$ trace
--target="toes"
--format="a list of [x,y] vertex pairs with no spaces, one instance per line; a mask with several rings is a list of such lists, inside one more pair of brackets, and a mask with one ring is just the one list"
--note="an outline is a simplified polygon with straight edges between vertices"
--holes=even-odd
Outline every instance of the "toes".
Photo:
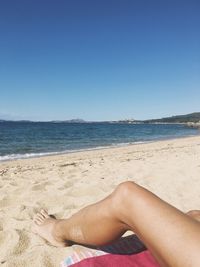
[[44,221],[39,218],[35,218],[34,221],[37,225],[41,225],[43,222]]
[[42,220],[46,219],[45,218],[41,213],[37,213],[37,218],[41,219]]
[[37,222],[43,223],[45,219],[43,215],[41,213],[37,213],[35,217],[34,216],[34,221],[39,221]]
[[43,209],[39,212],[42,214],[44,218],[48,218],[49,216],[46,210]]
[[46,210],[42,209],[41,211],[36,214],[34,218],[34,222],[38,225],[42,225],[40,224],[44,223],[45,219],[49,218],[49,216]]

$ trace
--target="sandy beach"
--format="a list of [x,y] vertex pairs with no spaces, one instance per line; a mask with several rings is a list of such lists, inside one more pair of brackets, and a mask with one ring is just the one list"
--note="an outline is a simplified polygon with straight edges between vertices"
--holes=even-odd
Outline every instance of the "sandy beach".
[[191,209],[200,209],[200,196],[199,192],[200,184],[200,136],[163,141],[97,150],[73,153],[61,155],[4,162],[0,162],[0,265],[7,267],[16,266],[20,267],[31,266],[37,267],[44,266],[50,267],[59,266],[59,264],[74,248],[56,248],[48,244],[38,236],[31,232],[31,225],[34,214],[42,208],[46,208],[49,212],[59,218],[66,218],[86,205],[101,199],[111,192],[119,183],[128,180],[134,181],[155,193],[163,199],[185,212]]

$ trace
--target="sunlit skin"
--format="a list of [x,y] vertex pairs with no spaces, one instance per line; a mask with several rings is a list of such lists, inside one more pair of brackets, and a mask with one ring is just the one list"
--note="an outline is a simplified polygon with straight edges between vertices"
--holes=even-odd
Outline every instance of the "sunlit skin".
[[86,207],[67,219],[58,220],[52,217],[44,210],[41,210],[35,217],[32,230],[55,246],[67,246],[73,243],[77,243],[85,245],[103,245],[112,242],[120,237],[128,230],[132,230],[143,242],[151,252],[161,267],[200,267],[200,211],[197,210],[191,211],[186,214],[165,202],[149,191],[142,187],[132,182],[124,182],[116,187],[113,193],[101,201]]

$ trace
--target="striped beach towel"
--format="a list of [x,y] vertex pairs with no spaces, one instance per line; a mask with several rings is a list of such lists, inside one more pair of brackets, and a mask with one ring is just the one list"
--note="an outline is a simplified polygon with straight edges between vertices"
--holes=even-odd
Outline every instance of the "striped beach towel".
[[132,236],[123,237],[113,244],[94,248],[89,248],[81,246],[74,246],[73,253],[69,256],[61,263],[61,267],[68,267],[66,266],[75,267],[98,267],[105,266],[112,267],[116,266],[123,267],[130,267],[128,266],[137,267],[159,267],[159,266],[149,252],[142,243],[135,235],[130,235]]

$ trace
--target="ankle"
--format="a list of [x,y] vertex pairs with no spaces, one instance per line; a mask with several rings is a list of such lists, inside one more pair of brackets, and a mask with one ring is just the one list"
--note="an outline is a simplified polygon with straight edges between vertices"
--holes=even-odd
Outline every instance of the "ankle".
[[55,221],[55,224],[53,228],[52,234],[56,241],[64,243],[67,245],[68,238],[67,233],[67,228],[66,223],[67,225],[67,220],[64,220],[60,219]]

